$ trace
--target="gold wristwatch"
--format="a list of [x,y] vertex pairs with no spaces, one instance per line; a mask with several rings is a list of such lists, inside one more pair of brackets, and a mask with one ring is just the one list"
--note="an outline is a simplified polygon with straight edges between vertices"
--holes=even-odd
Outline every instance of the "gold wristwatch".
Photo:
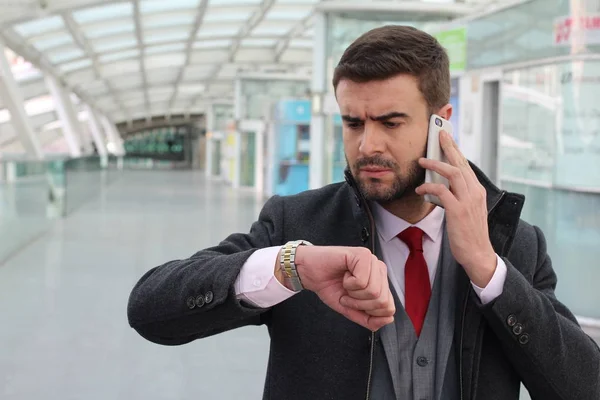
[[295,262],[296,251],[299,246],[304,245],[312,245],[309,241],[299,240],[297,241],[291,241],[285,244],[282,249],[280,259],[280,267],[283,273],[285,280],[289,282],[291,288],[297,292],[303,290],[304,288],[298,274]]

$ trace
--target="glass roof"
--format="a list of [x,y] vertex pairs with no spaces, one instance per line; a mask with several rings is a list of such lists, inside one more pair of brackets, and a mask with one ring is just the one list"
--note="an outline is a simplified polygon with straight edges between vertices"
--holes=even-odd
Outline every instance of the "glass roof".
[[[0,22],[11,38],[10,45],[16,52],[27,52],[63,81],[80,97],[115,120],[144,118],[156,113],[164,115],[197,112],[195,108],[211,101],[231,101],[233,97],[233,81],[238,71],[261,71],[276,65],[277,69],[290,72],[305,71],[311,67],[313,42],[312,16],[316,5],[326,0],[61,0],[47,0],[48,6],[43,13],[32,4],[22,8],[19,15],[9,14],[0,17]],[[453,0],[434,0],[441,3]],[[284,50],[279,55],[276,49]]]

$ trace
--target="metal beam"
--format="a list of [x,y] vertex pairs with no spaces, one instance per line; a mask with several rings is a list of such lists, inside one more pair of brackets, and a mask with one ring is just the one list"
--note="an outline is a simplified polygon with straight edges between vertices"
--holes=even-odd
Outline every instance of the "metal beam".
[[[163,47],[167,48],[175,45],[182,44],[182,40],[174,40],[172,41],[167,41],[156,44],[144,44],[143,47],[145,51],[149,48],[156,47]],[[108,51],[101,54],[102,56],[112,54],[125,52],[133,50],[138,50],[138,44],[130,46]],[[236,38],[229,35],[217,35],[204,40],[211,41],[232,40]],[[62,46],[53,47],[52,52],[60,53],[61,51],[70,50],[72,46],[70,43]],[[88,58],[84,56],[61,62],[60,64],[67,64],[84,60]],[[263,40],[273,39],[273,35],[257,35],[252,37],[252,39]],[[153,55],[157,55],[173,53],[180,53],[182,49],[153,53]],[[212,47],[206,50],[218,50],[229,49],[231,46],[225,46],[221,47]],[[137,58],[137,56],[132,56],[119,59],[118,62],[129,60]],[[120,36],[124,36],[120,34],[118,35],[112,35],[115,40],[119,40]],[[290,21],[278,21],[286,23]],[[109,38],[112,36],[107,36],[104,38]],[[29,38],[26,40],[30,40],[33,38]],[[42,35],[38,37],[44,37]]]
[[16,135],[20,140],[27,153],[31,156],[37,159],[44,159],[43,150],[38,135],[34,130],[30,119],[26,112],[20,91],[13,74],[4,50],[4,44],[0,41],[0,95],[4,101],[5,106],[9,112],[11,117],[11,123],[15,131]]
[[85,109],[88,117],[88,121],[90,129],[91,134],[98,153],[101,157],[107,157],[106,140],[102,132],[101,125],[97,116],[93,108],[86,104]]
[[179,72],[174,85],[173,93],[169,101],[168,106],[167,115],[170,115],[170,110],[173,106],[178,94],[179,88],[185,72],[185,70],[188,66],[190,62],[193,45],[196,39],[197,34],[203,24],[204,16],[206,12],[208,4],[208,0],[202,0],[199,4],[195,20],[186,45],[185,52],[185,60]]
[[69,148],[71,156],[78,157],[82,155],[82,147],[87,148],[80,134],[81,128],[74,108],[68,92],[64,90],[63,86],[52,76],[46,74],[46,84],[54,100],[56,106],[56,110],[62,125],[62,133]]
[[140,67],[142,78],[144,94],[144,101],[146,110],[148,114],[148,118],[150,118],[150,110],[151,112],[148,88],[147,72],[145,62],[145,48],[143,38],[142,25],[140,9],[140,0],[134,0],[133,3],[134,10],[135,32],[137,40],[137,48],[139,52]]
[[109,151],[113,152],[116,156],[121,156],[125,155],[125,151],[123,143],[123,140],[114,123],[113,123],[105,116],[100,117],[100,121],[105,131],[109,141],[107,147]]
[[448,17],[453,18],[467,15],[477,10],[477,6],[458,3],[431,3],[419,1],[385,2],[372,2],[368,1],[356,2],[350,2],[343,0],[332,0],[318,3],[315,7],[316,11],[327,13],[356,13],[365,16],[372,14],[401,14],[406,19],[410,19],[409,13],[415,14],[442,17]]
[[294,25],[288,34],[283,38],[278,41],[275,46],[275,62],[279,63],[282,56],[285,51],[289,46],[292,39],[299,36],[307,30],[311,25],[312,18],[314,15],[314,10],[304,18]]
[[258,10],[250,17],[240,30],[240,31],[234,40],[230,49],[228,57],[229,62],[234,62],[235,58],[240,46],[243,39],[247,37],[250,33],[265,17],[268,12],[273,6],[275,4],[275,0],[262,0]]
[[94,51],[76,22],[75,21],[70,13],[65,13],[61,15],[68,30],[74,40],[85,53],[92,62],[92,65],[96,75],[96,79],[104,81],[115,101],[121,108],[122,111],[127,115],[128,113],[126,109],[117,94],[117,92],[109,81],[102,76],[102,72],[98,60],[97,55]]
[[[235,57],[241,45],[242,40],[247,37],[250,32],[263,20],[268,12],[273,6],[275,4],[275,0],[262,0],[256,12],[247,20],[234,40],[232,44],[227,58],[228,62],[232,63],[235,61]],[[214,78],[215,79],[222,67],[223,63],[220,63],[216,65],[211,74],[206,80],[209,86],[211,82]],[[190,108],[193,107],[197,100],[202,94],[194,98],[190,103]]]
[[62,73],[61,73],[44,57],[42,53],[33,46],[23,41],[21,36],[20,36],[10,29],[0,32],[1,39],[9,47],[27,61],[42,71],[53,76],[61,82],[67,88],[78,96],[81,100],[90,105],[95,106],[96,102],[80,90],[66,82]]

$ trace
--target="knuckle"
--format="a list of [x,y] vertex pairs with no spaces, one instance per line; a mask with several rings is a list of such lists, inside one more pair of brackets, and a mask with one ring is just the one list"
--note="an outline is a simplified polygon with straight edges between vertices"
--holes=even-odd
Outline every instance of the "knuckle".
[[370,287],[371,288],[367,288],[367,295],[372,298],[376,298],[379,297],[378,289]]
[[481,199],[483,199],[487,198],[487,193],[484,187],[480,185],[479,186],[478,192],[479,194]]
[[370,250],[364,247],[359,247],[361,248],[357,248],[357,252],[358,256],[362,258],[369,259],[372,255]]
[[452,167],[449,173],[450,177],[453,179],[458,179],[462,174],[459,168],[456,167]]

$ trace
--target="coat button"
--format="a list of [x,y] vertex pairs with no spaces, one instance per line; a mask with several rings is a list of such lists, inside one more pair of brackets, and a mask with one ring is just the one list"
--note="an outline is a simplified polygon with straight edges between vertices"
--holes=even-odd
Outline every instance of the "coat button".
[[521,335],[523,332],[523,326],[519,323],[517,323],[513,328],[513,333],[517,336]]
[[198,296],[197,296],[195,300],[196,306],[200,308],[204,306],[205,304],[205,297],[202,295]]
[[361,234],[361,238],[363,242],[367,242],[370,236],[370,234],[367,228],[365,226],[362,230]]
[[189,297],[186,302],[187,305],[189,309],[194,309],[196,307],[196,303],[194,297]]
[[206,304],[210,304],[213,300],[214,299],[214,295],[212,291],[208,291],[206,294],[204,299]]
[[529,335],[526,333],[525,333],[519,337],[519,341],[522,345],[526,345],[529,341]]
[[513,327],[517,324],[517,320],[516,316],[511,314],[507,319],[507,322],[508,326]]
[[417,358],[417,364],[421,367],[425,367],[427,366],[429,361],[428,360],[426,357],[422,357],[422,356]]

